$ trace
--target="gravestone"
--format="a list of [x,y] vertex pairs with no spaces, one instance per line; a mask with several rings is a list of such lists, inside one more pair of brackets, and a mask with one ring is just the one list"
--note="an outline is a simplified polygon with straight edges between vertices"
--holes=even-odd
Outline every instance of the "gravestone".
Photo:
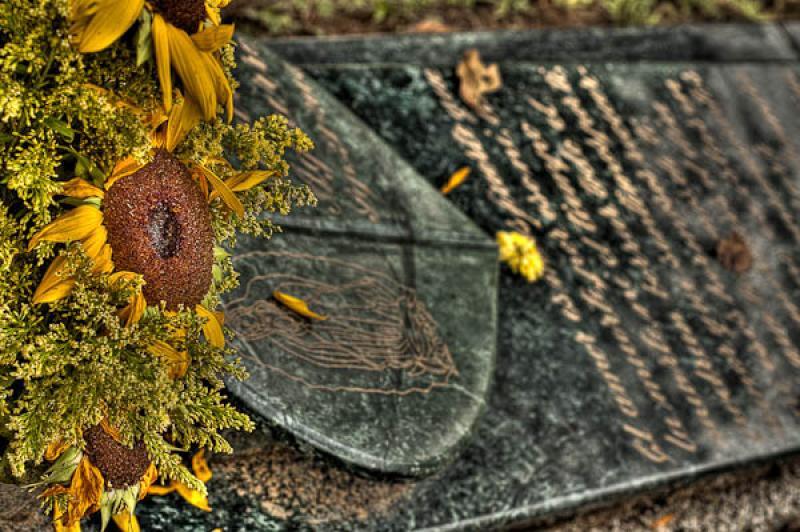
[[[800,65],[788,31],[777,25],[736,27],[693,27],[670,30],[537,32],[384,38],[305,39],[246,43],[242,62],[254,68],[269,46],[305,70],[288,69],[321,94],[306,76],[314,77],[438,188],[458,167],[471,166],[473,175],[446,197],[488,234],[511,229],[536,237],[548,266],[543,280],[530,285],[503,266],[499,277],[497,366],[487,408],[460,457],[434,475],[409,483],[382,476],[368,480],[340,466],[327,465],[348,480],[331,481],[332,470],[306,475],[320,489],[341,483],[373,491],[382,503],[326,520],[298,506],[290,516],[272,493],[243,487],[241,471],[275,459],[274,444],[256,439],[244,455],[259,458],[236,473],[224,470],[209,487],[224,510],[203,519],[198,513],[168,514],[145,506],[143,522],[237,530],[259,518],[262,527],[294,527],[298,521],[323,529],[470,529],[531,524],[597,504],[800,450],[800,308],[800,219],[800,121],[793,111],[800,102]],[[265,249],[273,255],[260,259],[260,276],[298,252],[303,286],[316,279],[305,271],[355,275],[336,264],[321,264],[341,245],[347,251],[357,229],[351,226],[328,241],[298,238],[308,223],[319,229],[331,215],[321,208],[316,221],[289,222],[292,238]],[[474,110],[460,101],[455,67],[465,51],[476,46],[487,62],[500,61],[504,87]],[[247,81],[240,109],[258,114],[271,107],[299,119],[311,110],[270,103],[272,71],[267,71],[260,90]],[[753,266],[737,273],[724,268],[749,255]],[[337,151],[333,134],[315,138],[322,148]],[[740,236],[745,246],[730,256],[733,233]],[[471,315],[469,305],[459,305],[460,316]],[[448,321],[430,311],[439,328]],[[317,381],[328,387],[340,385],[336,379]]]
[[[226,318],[251,378],[243,382],[228,382],[232,392],[256,413],[319,449],[356,466],[381,472],[410,476],[430,473],[451,459],[468,438],[485,402],[495,357],[497,252],[494,244],[361,123],[296,68],[241,41],[238,117],[247,121],[279,111],[317,141],[313,152],[290,158],[295,180],[312,186],[320,205],[277,220],[285,232],[270,241],[243,239],[233,258],[241,286],[225,299]],[[272,298],[274,290],[300,298],[327,320],[315,322],[297,315]]]

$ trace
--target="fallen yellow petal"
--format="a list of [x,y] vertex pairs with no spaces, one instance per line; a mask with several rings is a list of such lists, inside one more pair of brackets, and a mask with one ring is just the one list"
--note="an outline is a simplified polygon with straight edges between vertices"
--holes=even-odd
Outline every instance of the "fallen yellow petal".
[[78,199],[84,199],[94,197],[103,198],[105,194],[103,190],[80,178],[76,177],[63,185],[62,195]]
[[31,239],[27,251],[33,250],[41,241],[64,243],[77,240],[82,240],[87,237],[103,223],[103,215],[101,211],[92,205],[81,205],[64,214],[46,226]]
[[314,320],[323,321],[328,319],[327,317],[316,313],[310,310],[307,304],[302,300],[284,293],[277,290],[273,292],[273,297],[279,302],[294,312],[304,317]]
[[212,345],[218,348],[225,348],[225,340],[222,325],[218,320],[216,314],[210,311],[201,305],[197,305],[195,310],[199,317],[206,318],[206,322],[203,326],[203,332],[208,342]]
[[457,171],[451,176],[446,184],[441,188],[441,192],[446,195],[459,186],[467,179],[471,172],[471,168],[467,167],[463,167]]
[[211,480],[212,476],[213,476],[211,471],[205,458],[205,454],[204,450],[200,450],[192,457],[192,468],[195,475],[201,482],[206,483]]
[[129,512],[124,512],[119,514],[114,515],[112,518],[119,529],[123,532],[140,532],[141,530],[138,520],[135,515],[131,515]]

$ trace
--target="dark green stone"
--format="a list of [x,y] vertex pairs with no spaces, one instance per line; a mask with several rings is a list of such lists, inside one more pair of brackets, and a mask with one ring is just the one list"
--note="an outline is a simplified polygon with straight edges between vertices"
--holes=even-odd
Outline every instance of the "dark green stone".
[[[497,256],[494,244],[370,131],[301,72],[264,51],[258,52],[242,41],[238,113],[248,119],[281,110],[317,142],[313,153],[292,159],[293,177],[312,186],[319,197],[318,209],[305,209],[279,221],[286,232],[270,241],[243,240],[233,259],[242,284],[226,301],[226,322],[234,329],[250,379],[243,383],[230,383],[230,389],[255,412],[309,444],[354,465],[384,473],[415,475],[430,473],[453,458],[466,439],[483,407],[493,368],[495,341]],[[299,316],[272,298],[275,290],[300,298],[328,320],[316,321]]]
[[[362,470],[312,453],[277,461],[272,439],[255,437],[220,464],[210,488],[221,512],[201,522],[144,506],[144,521],[183,528],[268,529],[266,514],[288,529],[303,525],[329,530],[481,529],[531,524],[637,493],[800,451],[800,326],[793,302],[800,301],[799,236],[800,121],[797,116],[800,70],[789,35],[780,25],[642,31],[542,33],[292,41],[274,44],[342,101],[436,187],[441,186],[456,168],[471,166],[472,176],[446,198],[489,234],[512,227],[531,230],[545,255],[551,277],[531,286],[502,266],[499,279],[497,364],[486,409],[461,455],[437,474],[408,484],[380,476],[364,479]],[[314,465],[305,482],[281,468],[271,470],[274,477],[312,494],[347,485],[348,500],[361,501],[359,489],[372,490],[377,504],[356,511],[319,513],[317,506],[300,497],[289,517],[283,497],[242,481],[248,470],[272,463]],[[290,238],[265,247],[270,253],[290,250],[326,255],[339,248],[347,256],[366,245],[353,234],[375,235],[372,222],[355,227],[359,218],[347,214],[348,230],[314,239],[332,213],[323,207],[309,217],[289,219]],[[455,60],[476,43],[500,64],[505,86],[476,114],[458,98]],[[743,235],[753,255],[753,269],[738,275],[721,267],[716,246],[734,230]],[[373,238],[376,256],[365,260],[376,273],[400,271],[402,239]],[[246,111],[261,114],[271,106],[265,86],[246,75],[245,86]],[[452,318],[440,317],[434,301],[425,301],[444,338],[453,330]],[[405,228],[450,210],[422,207],[423,216]],[[330,268],[308,259],[299,271],[328,272]],[[459,320],[470,319],[478,309],[467,302],[459,307]],[[360,146],[372,134],[349,132],[343,138]],[[331,138],[315,137],[322,150],[339,152]],[[286,109],[300,124],[311,109]],[[441,251],[466,257],[460,242]],[[448,277],[445,282],[465,288],[466,278]],[[268,79],[283,79],[279,68],[262,74]],[[437,269],[416,267],[417,288],[423,273]],[[425,426],[411,414],[407,428]],[[398,203],[381,192],[387,210]],[[440,256],[425,258],[427,265],[447,261]],[[387,181],[406,182],[381,170]],[[431,434],[419,430],[421,443]]]

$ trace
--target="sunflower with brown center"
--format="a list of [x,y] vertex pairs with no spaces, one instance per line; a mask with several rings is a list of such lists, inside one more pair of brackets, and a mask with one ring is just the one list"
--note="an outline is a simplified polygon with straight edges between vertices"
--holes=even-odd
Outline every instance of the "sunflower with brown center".
[[[223,181],[206,165],[196,161],[181,161],[165,149],[178,145],[199,119],[190,100],[182,100],[175,105],[168,120],[156,131],[152,162],[141,164],[131,158],[119,162],[106,180],[104,189],[78,178],[65,183],[62,194],[81,203],[40,230],[31,240],[28,247],[31,251],[43,242],[65,243],[80,242],[86,255],[92,260],[94,274],[107,275],[111,286],[141,278],[144,283],[143,289],[134,294],[119,314],[129,327],[141,320],[148,303],[164,304],[166,311],[174,312],[183,307],[192,310],[205,321],[203,332],[209,343],[220,348],[224,347],[223,316],[206,308],[202,303],[211,287],[215,245],[209,204],[220,200],[237,216],[244,217],[244,207],[236,195],[261,184],[273,174],[265,171],[233,172]],[[60,255],[51,264],[34,294],[33,304],[53,303],[70,295],[75,283],[66,271],[66,259]],[[174,378],[182,377],[188,367],[188,353],[176,351],[167,341],[160,341],[148,348],[151,353],[165,359]],[[183,332],[176,331],[177,340]]]
[[70,0],[71,33],[77,47],[83,54],[103,51],[122,37],[144,13],[150,32],[165,109],[170,112],[173,104],[173,70],[181,80],[187,97],[196,102],[204,119],[209,120],[216,116],[218,105],[224,105],[230,121],[233,114],[233,93],[219,57],[219,51],[232,40],[234,26],[220,24],[220,9],[228,4],[230,0],[91,0]]
[[[134,514],[136,503],[148,495],[163,495],[176,491],[191,504],[206,511],[211,511],[205,494],[179,482],[173,481],[170,486],[153,485],[159,475],[141,440],[131,448],[121,443],[118,432],[104,420],[99,424],[85,431],[83,435],[83,448],[54,443],[47,449],[46,458],[53,462],[39,486],[45,487],[38,497],[53,500],[55,532],[79,532],[81,518],[97,511],[101,512],[102,530],[106,528],[112,517],[122,531],[140,530]],[[210,480],[212,474],[201,450],[192,458],[192,468],[199,481],[204,484]]]

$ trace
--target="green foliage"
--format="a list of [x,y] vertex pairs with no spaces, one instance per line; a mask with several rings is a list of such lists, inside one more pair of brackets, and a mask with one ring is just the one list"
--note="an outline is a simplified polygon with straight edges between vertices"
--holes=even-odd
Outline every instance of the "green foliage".
[[[81,56],[69,42],[66,0],[0,0],[0,432],[6,441],[1,464],[19,478],[41,463],[47,446],[58,439],[82,446],[82,432],[107,417],[127,445],[143,440],[161,475],[203,489],[183,464],[179,452],[202,446],[218,453],[232,450],[220,433],[225,429],[252,429],[252,421],[225,402],[223,376],[246,377],[233,352],[210,345],[203,337],[203,321],[190,308],[173,314],[150,306],[139,323],[127,327],[117,316],[141,281],[110,284],[109,276],[91,273],[92,264],[79,243],[64,245],[43,244],[28,253],[27,244],[33,234],[75,205],[75,200],[58,200],[64,182],[78,175],[100,186],[118,161],[129,155],[144,163],[152,156],[150,115],[158,110],[160,95],[152,54],[142,53],[136,30],[104,52]],[[245,169],[269,170],[275,177],[241,197],[248,216],[240,221],[218,199],[210,205],[217,239],[213,284],[205,303],[215,309],[222,293],[237,285],[230,257],[221,247],[234,245],[236,229],[267,237],[277,228],[263,217],[268,213],[288,213],[293,207],[315,203],[310,191],[289,181],[285,151],[311,149],[311,141],[300,131],[289,128],[285,117],[271,116],[250,125],[231,126],[219,119],[196,128],[175,154],[181,158],[210,166],[224,179],[234,171],[218,159],[226,156]],[[31,298],[52,259],[59,254],[66,258],[66,274],[75,278],[72,295],[54,304],[34,305]],[[188,354],[190,362],[186,375],[174,380],[170,363],[147,350],[159,341]],[[232,45],[222,51],[226,69],[234,67]]]

